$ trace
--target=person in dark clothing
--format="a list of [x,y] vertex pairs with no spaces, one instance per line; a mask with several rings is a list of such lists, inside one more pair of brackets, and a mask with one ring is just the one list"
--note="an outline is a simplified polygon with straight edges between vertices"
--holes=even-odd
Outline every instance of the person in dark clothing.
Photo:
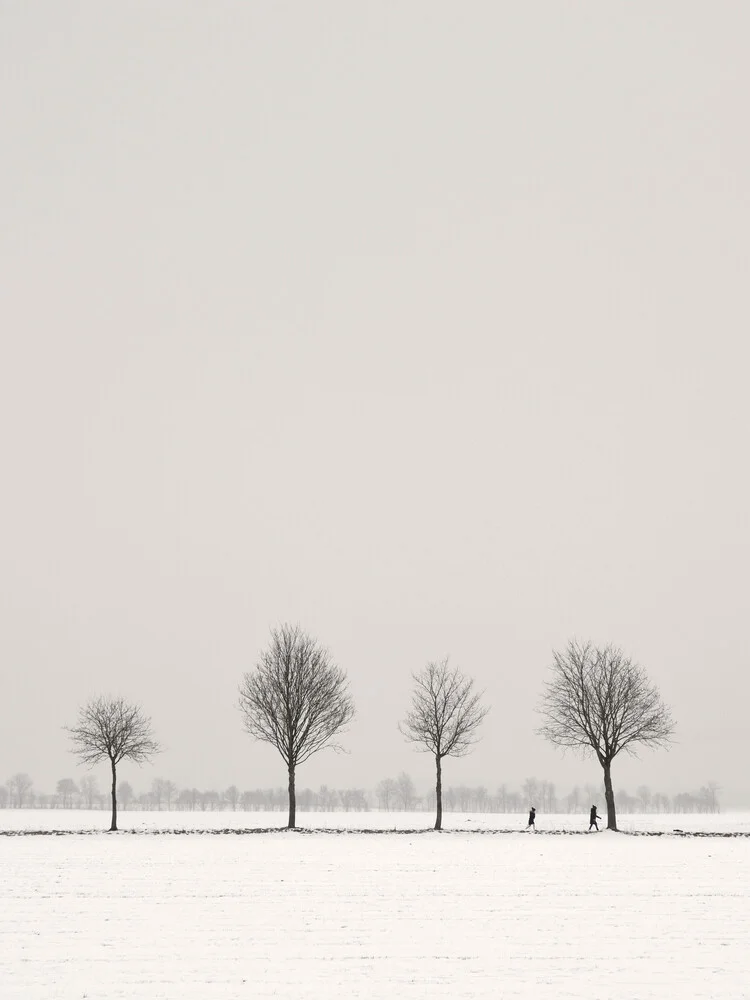
[[535,831],[535,811],[536,813],[535,807],[532,807],[529,814],[528,825],[529,829],[533,828]]
[[592,805],[590,812],[590,820],[589,833],[594,826],[598,832],[599,831],[597,820],[602,818],[598,815],[596,806]]

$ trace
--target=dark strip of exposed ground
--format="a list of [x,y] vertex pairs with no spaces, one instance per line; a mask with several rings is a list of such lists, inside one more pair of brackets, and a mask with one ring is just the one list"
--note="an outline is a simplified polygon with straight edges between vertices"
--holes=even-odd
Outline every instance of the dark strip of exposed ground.
[[[528,835],[527,830],[507,829],[450,829],[439,831],[429,828],[397,829],[358,828],[354,829],[303,827],[291,829],[284,827],[259,827],[255,828],[181,829],[177,828],[147,829],[132,829],[116,831],[117,835],[158,836],[210,836],[274,834],[385,835],[411,836],[426,834],[452,835],[463,834],[490,836],[503,835]],[[624,836],[698,838],[750,838],[750,831],[688,831],[676,828],[670,831],[617,831]],[[46,836],[96,836],[113,832],[104,829],[80,830],[59,829],[47,830],[0,830],[0,836],[11,837]],[[585,830],[536,830],[535,836],[588,836],[589,832]]]

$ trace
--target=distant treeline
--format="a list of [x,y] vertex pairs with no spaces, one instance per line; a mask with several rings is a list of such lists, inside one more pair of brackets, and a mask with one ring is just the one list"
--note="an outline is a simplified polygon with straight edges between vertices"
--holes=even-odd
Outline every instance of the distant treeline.
[[[501,784],[493,793],[484,786],[449,786],[443,790],[443,809],[453,812],[524,813],[532,804],[541,813],[586,813],[592,804],[601,805],[604,795],[602,788],[589,784],[574,787],[568,794],[558,795],[554,783],[529,777],[517,791]],[[149,790],[137,794],[128,781],[119,782],[118,799],[122,809],[204,811],[285,811],[288,805],[287,788],[240,790],[233,784],[222,791],[180,787],[169,779],[155,778]],[[306,787],[297,792],[297,806],[304,811],[432,811],[435,807],[435,790],[420,795],[410,775],[402,771],[397,777],[384,779],[372,790],[357,788],[336,789],[323,785],[316,791]],[[0,808],[77,809],[109,809],[108,792],[101,790],[95,776],[87,775],[77,783],[71,778],[59,779],[54,793],[36,792],[30,775],[19,772],[0,787]],[[695,792],[683,792],[670,796],[641,785],[633,796],[622,790],[615,796],[618,813],[715,813],[720,811],[717,783],[710,782]]]

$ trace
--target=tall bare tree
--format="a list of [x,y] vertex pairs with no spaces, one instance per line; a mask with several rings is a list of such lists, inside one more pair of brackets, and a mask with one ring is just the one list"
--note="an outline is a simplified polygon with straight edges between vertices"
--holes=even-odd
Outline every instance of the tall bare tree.
[[422,751],[433,753],[436,765],[436,830],[442,829],[442,760],[447,756],[460,757],[470,752],[477,738],[477,731],[489,710],[481,704],[482,693],[474,692],[474,679],[466,678],[458,668],[449,668],[447,657],[441,661],[428,663],[422,671],[413,675],[415,686],[410,710],[399,728],[407,740],[418,745]]
[[615,799],[611,776],[612,761],[621,751],[636,755],[639,747],[656,748],[670,744],[674,728],[670,710],[663,702],[657,688],[649,682],[643,669],[614,646],[596,647],[591,642],[581,643],[573,639],[562,653],[553,651],[552,675],[547,683],[539,711],[545,721],[539,732],[553,744],[585,754],[592,750],[603,769],[608,830],[617,830]]
[[73,727],[65,727],[73,744],[72,751],[82,763],[92,766],[101,761],[108,760],[111,768],[111,796],[112,810],[110,831],[117,831],[117,766],[124,758],[140,765],[147,762],[162,749],[152,732],[151,721],[143,712],[140,706],[127,702],[121,697],[100,696],[90,701],[80,709],[77,725]]
[[245,674],[239,690],[239,706],[246,730],[250,735],[275,747],[287,766],[289,806],[288,828],[296,826],[296,803],[295,780],[296,768],[324,747],[337,748],[332,739],[344,729],[354,716],[354,704],[349,694],[346,672],[333,663],[327,650],[298,626],[284,624],[271,630],[271,640],[267,649],[262,652],[254,671]]

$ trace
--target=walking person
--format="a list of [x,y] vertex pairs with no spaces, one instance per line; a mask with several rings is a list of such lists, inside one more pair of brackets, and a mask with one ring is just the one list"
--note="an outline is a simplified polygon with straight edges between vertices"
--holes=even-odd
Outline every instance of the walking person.
[[599,831],[597,820],[602,818],[598,815],[596,806],[592,805],[590,812],[590,820],[589,833],[594,826],[598,832]]
[[535,807],[531,807],[528,820],[528,825],[527,829],[531,830],[532,828],[535,832],[535,814],[536,812]]

